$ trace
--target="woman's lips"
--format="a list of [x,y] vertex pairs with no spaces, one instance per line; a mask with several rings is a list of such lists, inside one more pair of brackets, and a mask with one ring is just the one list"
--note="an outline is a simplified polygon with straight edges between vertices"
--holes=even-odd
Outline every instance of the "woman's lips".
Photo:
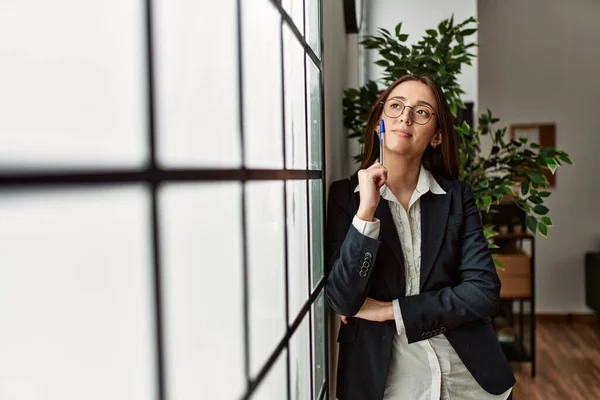
[[413,135],[408,132],[404,130],[392,130],[392,132],[402,137],[409,138],[411,138]]

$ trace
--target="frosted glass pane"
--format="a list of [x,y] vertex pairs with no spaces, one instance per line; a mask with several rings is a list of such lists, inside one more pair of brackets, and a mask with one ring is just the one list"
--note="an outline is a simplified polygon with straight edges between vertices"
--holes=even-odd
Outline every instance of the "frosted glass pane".
[[287,374],[287,351],[282,351],[274,365],[272,367],[251,398],[254,400],[272,400],[287,399],[287,383],[288,379]]
[[312,334],[313,354],[314,398],[317,399],[325,377],[325,322],[324,299],[323,290],[315,302],[312,307]]
[[306,6],[306,35],[308,44],[319,58],[321,57],[320,40],[321,42],[320,21],[320,14],[321,0],[305,0]]
[[303,1],[295,0],[282,0],[282,4],[284,9],[287,13],[292,19],[294,24],[297,28],[301,35],[304,35],[303,20],[304,14],[303,5]]
[[309,321],[310,317],[308,313],[300,324],[290,340],[290,365],[291,397],[292,400],[305,400],[311,398],[311,386],[310,379],[311,373],[310,350]]
[[306,180],[295,180],[293,181],[287,181],[287,211],[288,243],[288,263],[289,317],[289,324],[294,321],[303,306],[308,299],[308,266],[307,217],[307,203]]
[[312,288],[314,288],[323,276],[324,255],[323,250],[323,199],[322,180],[310,180],[309,183],[310,187],[309,202],[311,220],[310,221],[310,230],[311,264]]
[[59,400],[157,399],[153,280],[151,256],[149,192],[142,186],[65,189],[0,190],[0,355],[0,399],[38,400],[43,399]]
[[117,167],[138,167],[147,160],[149,147],[147,143],[145,62],[143,2],[114,0],[95,2],[75,0],[23,0],[0,2],[0,63],[2,70],[0,77],[0,169],[15,169],[50,168],[55,169]]
[[308,104],[307,108],[308,112],[307,120],[308,126],[309,156],[309,169],[318,170],[322,169],[322,112],[320,72],[311,59],[307,57],[307,100]]
[[293,34],[286,24],[283,28],[284,46],[285,106],[286,152],[286,167],[290,169],[306,169],[306,129],[305,106],[305,93],[304,80],[305,76],[304,69],[305,61],[304,50],[300,43]]
[[243,290],[242,283],[241,188],[239,183],[213,183],[209,184],[170,184],[161,189],[159,196],[165,320],[167,381],[169,399],[180,400],[193,398],[212,399],[231,399],[241,397],[245,388],[244,361]]
[[283,169],[283,135],[281,79],[282,75],[281,44],[281,16],[269,0],[243,0],[242,17],[243,36],[244,110],[245,163],[248,168],[262,168]]
[[220,0],[217,7],[215,2],[191,0],[158,0],[153,3],[155,10],[155,51],[157,91],[158,155],[160,164],[170,167],[207,167],[238,168],[241,163],[241,155],[239,127],[239,114],[237,37],[236,0]]
[[285,269],[284,238],[284,222],[283,181],[276,182],[248,182],[246,189],[247,243],[249,288],[250,360],[251,375],[255,378],[285,334],[286,329],[285,310]]

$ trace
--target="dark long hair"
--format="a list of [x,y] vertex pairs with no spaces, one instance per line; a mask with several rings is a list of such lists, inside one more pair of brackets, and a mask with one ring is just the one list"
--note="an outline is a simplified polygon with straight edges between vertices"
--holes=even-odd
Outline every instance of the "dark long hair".
[[405,75],[397,80],[384,91],[378,98],[372,108],[367,122],[360,169],[365,169],[371,166],[379,156],[378,124],[383,108],[380,103],[386,101],[391,91],[400,84],[407,81],[417,81],[429,86],[437,102],[437,123],[442,135],[442,141],[441,146],[435,148],[428,146],[423,155],[422,162],[425,168],[435,176],[440,176],[450,179],[457,179],[459,175],[459,166],[458,143],[454,128],[454,120],[442,89],[429,75]]

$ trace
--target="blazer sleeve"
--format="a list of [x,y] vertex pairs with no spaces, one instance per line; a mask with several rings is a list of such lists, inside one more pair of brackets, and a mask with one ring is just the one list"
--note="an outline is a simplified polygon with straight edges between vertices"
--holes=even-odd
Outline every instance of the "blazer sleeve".
[[463,196],[464,226],[461,244],[461,263],[458,267],[460,283],[453,287],[447,287],[437,291],[426,292],[418,295],[405,297],[398,299],[409,344],[419,341],[455,328],[463,324],[495,315],[499,309],[500,283],[491,254],[483,234],[481,220],[475,202],[473,194],[468,184],[461,183]]
[[366,299],[372,276],[372,271],[378,252],[380,241],[361,234],[352,224],[354,213],[352,209],[351,200],[352,194],[350,180],[341,180],[333,183],[330,187],[327,209],[327,219],[325,237],[325,244],[328,273],[325,289],[327,299],[334,311],[341,315],[350,317],[356,314]]

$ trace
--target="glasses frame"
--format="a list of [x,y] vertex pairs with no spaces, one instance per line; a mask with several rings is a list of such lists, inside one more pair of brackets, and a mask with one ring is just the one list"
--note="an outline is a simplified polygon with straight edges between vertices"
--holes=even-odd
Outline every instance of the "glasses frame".
[[431,109],[431,115],[427,121],[423,123],[420,123],[415,120],[414,115],[414,106],[410,106],[405,104],[401,100],[397,99],[394,100],[397,101],[403,105],[403,107],[399,115],[395,117],[388,115],[385,111],[385,103],[388,101],[381,101],[380,104],[382,108],[382,112],[388,117],[391,118],[395,118],[393,119],[400,117],[404,112],[406,108],[410,108],[411,116],[412,121],[416,124],[421,125],[425,125],[431,121],[434,115],[438,116],[437,115],[430,106],[425,105],[421,105],[422,107],[426,107],[430,109]]

